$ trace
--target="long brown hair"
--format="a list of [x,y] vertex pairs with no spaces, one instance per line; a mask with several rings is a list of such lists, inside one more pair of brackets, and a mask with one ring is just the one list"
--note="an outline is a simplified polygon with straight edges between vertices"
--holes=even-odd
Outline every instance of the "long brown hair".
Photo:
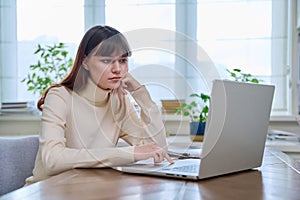
[[[71,70],[65,78],[59,83],[55,83],[45,90],[42,96],[39,100],[37,104],[37,108],[42,112],[42,106],[44,103],[45,98],[47,94],[51,88],[56,87],[63,86],[70,90],[75,91],[79,90],[83,86],[87,83],[87,78],[88,80],[89,73],[82,65],[85,58],[96,51],[96,55],[100,55],[107,56],[111,55],[117,48],[123,52],[125,56],[130,56],[131,54],[129,46],[127,41],[125,37],[117,30],[109,26],[99,26],[99,25],[91,28],[87,31],[82,39],[78,48],[76,56]],[[96,47],[101,43],[101,47],[96,49]],[[109,38],[113,38],[114,39],[106,40]]]

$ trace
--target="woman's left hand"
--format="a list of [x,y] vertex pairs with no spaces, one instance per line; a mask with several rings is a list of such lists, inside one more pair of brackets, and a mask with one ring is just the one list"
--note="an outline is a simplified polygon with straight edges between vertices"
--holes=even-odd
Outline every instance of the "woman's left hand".
[[113,91],[118,93],[119,94],[123,94],[123,95],[127,94],[127,90],[128,92],[132,92],[136,90],[142,86],[130,73],[125,73],[120,80],[116,85],[116,86],[113,90]]

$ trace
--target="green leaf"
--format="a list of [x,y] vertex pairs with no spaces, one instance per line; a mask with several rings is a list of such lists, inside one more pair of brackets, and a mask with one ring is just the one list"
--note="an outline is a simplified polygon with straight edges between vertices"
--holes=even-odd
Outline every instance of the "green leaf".
[[184,112],[183,113],[184,116],[189,116],[190,113],[186,111]]
[[175,115],[176,114],[180,113],[180,109],[178,108],[177,107],[174,111]]
[[251,82],[256,83],[258,84],[259,82],[259,80],[255,78],[254,77],[251,81]]
[[181,105],[179,106],[183,107],[187,105],[186,103],[179,104]]
[[64,43],[60,42],[57,47],[60,48],[64,48]]
[[67,57],[68,52],[66,51],[62,51],[61,54],[63,57]]
[[200,96],[201,98],[204,102],[207,102],[208,99],[209,101],[210,97],[210,96],[203,93],[202,92]]
[[189,96],[191,97],[199,97],[200,99],[200,95],[195,93],[194,93]]
[[192,101],[190,104],[190,106],[194,107],[198,105],[195,101]]
[[202,110],[203,113],[208,113],[209,108],[207,107],[209,106],[205,106]]
[[53,57],[57,56],[60,52],[59,50],[54,50],[54,52],[52,54]]

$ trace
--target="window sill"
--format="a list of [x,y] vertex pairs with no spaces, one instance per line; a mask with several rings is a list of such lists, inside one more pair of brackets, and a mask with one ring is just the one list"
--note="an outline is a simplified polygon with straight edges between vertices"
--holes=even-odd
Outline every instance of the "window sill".
[[0,136],[12,136],[27,135],[31,135],[38,134],[40,129],[40,126],[41,116],[37,114],[4,114],[0,115],[0,128],[1,126],[0,132]]
[[41,120],[41,116],[37,114],[1,114],[0,117],[0,121],[39,121]]
[[299,117],[300,116],[288,115],[273,115],[270,117],[270,121],[273,122],[297,122],[297,120]]

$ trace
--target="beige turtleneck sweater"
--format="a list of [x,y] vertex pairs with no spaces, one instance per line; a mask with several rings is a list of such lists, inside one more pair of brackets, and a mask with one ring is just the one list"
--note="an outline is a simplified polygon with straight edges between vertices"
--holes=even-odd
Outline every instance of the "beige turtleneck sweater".
[[[77,93],[68,90],[64,87],[54,87],[47,94],[43,108],[40,137],[40,147],[37,156],[32,176],[25,181],[28,184],[39,181],[51,176],[73,168],[97,168],[121,165],[134,162],[134,145],[140,145],[154,141],[161,147],[166,149],[165,129],[158,108],[151,98],[148,92],[144,86],[131,93],[131,95],[141,109],[141,116],[139,117],[127,96],[121,101],[117,94],[113,94],[96,86],[90,79],[87,84],[82,90]],[[132,146],[122,147],[116,147],[119,138],[122,138]]]

